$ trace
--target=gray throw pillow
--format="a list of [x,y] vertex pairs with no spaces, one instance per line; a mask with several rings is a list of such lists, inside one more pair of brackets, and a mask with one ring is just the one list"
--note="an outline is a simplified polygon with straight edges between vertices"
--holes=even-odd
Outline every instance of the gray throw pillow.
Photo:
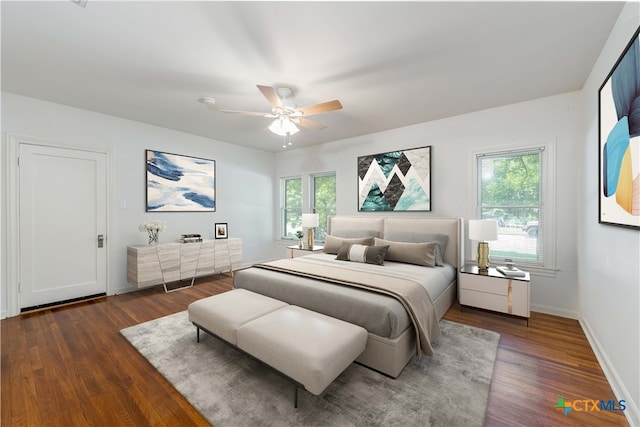
[[389,246],[386,256],[386,260],[432,267],[436,267],[436,262],[437,242],[417,243],[397,242],[376,238],[374,244],[376,246]]
[[357,244],[353,244],[344,242],[338,252],[336,259],[341,260],[358,262],[379,265],[383,265],[388,246],[369,246]]
[[369,237],[363,238],[343,238],[330,235],[327,235],[325,240],[324,249],[324,253],[333,254],[337,254],[341,247],[344,242],[354,244],[358,244],[365,245],[369,246],[373,244],[373,238]]
[[448,245],[449,236],[445,234],[437,233],[411,232],[406,232],[397,231],[385,233],[384,238],[386,240],[401,242],[421,243],[434,242],[438,243],[438,250],[436,254],[436,266],[443,266],[444,262],[443,258]]

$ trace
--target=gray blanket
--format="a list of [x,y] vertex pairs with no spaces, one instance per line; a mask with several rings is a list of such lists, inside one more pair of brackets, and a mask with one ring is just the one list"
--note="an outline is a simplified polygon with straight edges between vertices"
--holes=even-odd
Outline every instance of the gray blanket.
[[253,267],[234,272],[234,288],[241,288],[264,295],[345,321],[365,328],[370,333],[385,338],[394,339],[401,335],[406,329],[412,326],[410,318],[400,302],[390,296],[347,286],[343,286],[311,278],[281,273],[276,271]]
[[406,311],[416,331],[417,354],[423,353],[429,355],[433,354],[430,342],[440,334],[437,318],[430,297],[424,288],[418,283],[410,279],[388,276],[360,271],[355,272],[348,269],[324,265],[317,265],[301,262],[295,259],[284,259],[254,266],[254,267],[313,279],[340,285],[358,288],[391,296],[397,300]]

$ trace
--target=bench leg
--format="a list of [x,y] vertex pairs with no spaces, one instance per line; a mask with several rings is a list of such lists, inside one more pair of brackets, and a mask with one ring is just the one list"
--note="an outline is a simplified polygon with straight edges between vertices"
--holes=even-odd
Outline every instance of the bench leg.
[[294,408],[298,408],[298,391],[300,384],[280,371],[272,367],[249,353],[223,339],[218,336],[205,328],[201,328],[197,323],[193,323],[196,328],[197,333],[196,336],[197,342],[200,343],[200,333],[201,329],[218,340],[245,355],[253,359],[282,376],[293,383],[294,387]]

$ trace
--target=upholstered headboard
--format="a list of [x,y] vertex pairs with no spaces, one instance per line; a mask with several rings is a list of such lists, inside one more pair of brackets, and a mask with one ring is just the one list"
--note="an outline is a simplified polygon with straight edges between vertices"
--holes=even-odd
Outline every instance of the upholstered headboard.
[[420,218],[381,216],[368,217],[364,216],[333,216],[328,218],[328,234],[340,237],[379,237],[387,240],[416,242],[431,241],[433,234],[443,234],[448,236],[447,248],[443,257],[445,262],[456,267],[461,267],[464,263],[463,256],[464,252],[463,244],[464,240],[462,222],[462,218]]
[[328,234],[339,237],[351,238],[352,237],[375,237],[382,238],[383,236],[384,224],[384,217],[368,217],[340,216],[330,216],[328,219]]

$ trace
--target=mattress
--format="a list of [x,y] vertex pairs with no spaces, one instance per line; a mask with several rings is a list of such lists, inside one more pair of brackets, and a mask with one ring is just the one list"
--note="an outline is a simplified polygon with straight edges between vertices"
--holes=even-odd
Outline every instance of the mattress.
[[[392,339],[401,335],[411,324],[411,320],[401,303],[391,296],[331,283],[315,279],[297,276],[254,267],[235,272],[234,279],[234,287],[245,289],[268,296],[364,327],[368,332],[383,337]],[[297,258],[299,262],[336,266],[358,272],[372,272],[378,275],[411,279],[422,286],[428,293],[432,301],[436,300],[455,279],[456,275],[455,268],[449,265],[434,268],[388,261],[383,266],[335,260],[335,255],[320,253]]]

